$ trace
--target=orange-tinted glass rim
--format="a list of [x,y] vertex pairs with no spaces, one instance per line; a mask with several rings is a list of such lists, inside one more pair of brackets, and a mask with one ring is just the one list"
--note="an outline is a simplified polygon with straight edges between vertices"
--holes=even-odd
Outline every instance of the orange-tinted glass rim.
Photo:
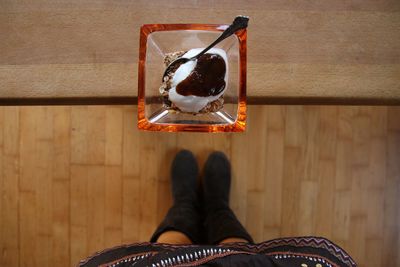
[[240,68],[239,81],[239,98],[237,119],[234,124],[226,125],[183,124],[157,124],[149,122],[145,116],[145,67],[147,44],[147,38],[150,33],[158,31],[192,30],[217,31],[223,31],[230,25],[220,24],[143,24],[140,30],[140,41],[138,75],[138,128],[142,130],[174,132],[183,131],[206,132],[242,132],[245,130],[246,122],[246,86],[247,50],[247,33],[246,28],[235,33],[239,41]]

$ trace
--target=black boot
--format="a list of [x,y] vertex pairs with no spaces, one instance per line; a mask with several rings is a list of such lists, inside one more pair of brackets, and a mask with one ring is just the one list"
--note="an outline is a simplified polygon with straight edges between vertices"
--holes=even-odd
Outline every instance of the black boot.
[[200,240],[200,232],[202,226],[199,211],[199,201],[197,195],[197,184],[198,168],[196,160],[192,153],[186,150],[182,150],[176,155],[171,168],[171,178],[173,201],[173,205],[169,210],[166,216],[157,229],[151,238],[150,242],[156,242],[159,236],[166,231],[173,230],[181,232],[188,236],[193,243],[198,243]]
[[238,220],[229,206],[229,198],[231,178],[231,173],[230,164],[225,155],[221,152],[213,152],[209,157],[205,165],[203,184],[204,201],[204,205],[206,217],[205,222],[205,227],[207,234],[208,244],[217,244],[227,238],[242,238],[253,244],[253,240],[249,234]]

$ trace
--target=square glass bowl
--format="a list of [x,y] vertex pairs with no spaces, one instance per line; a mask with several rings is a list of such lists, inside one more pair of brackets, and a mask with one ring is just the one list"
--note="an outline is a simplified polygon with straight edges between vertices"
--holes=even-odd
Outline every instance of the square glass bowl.
[[159,91],[165,69],[164,58],[167,53],[190,50],[196,48],[205,48],[216,39],[230,25],[200,24],[146,24],[141,27],[140,34],[139,68],[138,79],[138,128],[142,130],[175,132],[182,131],[205,132],[241,132],[245,130],[246,118],[246,45],[247,33],[245,29],[238,31],[214,47],[222,49],[226,52],[228,62],[227,71],[228,77],[225,91],[223,108],[216,112],[195,115],[170,109],[164,106],[162,97]]

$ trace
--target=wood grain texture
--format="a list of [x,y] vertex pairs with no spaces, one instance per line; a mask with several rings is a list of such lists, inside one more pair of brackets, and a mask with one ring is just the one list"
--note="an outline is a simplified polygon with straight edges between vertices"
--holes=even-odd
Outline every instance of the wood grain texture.
[[19,266],[20,260],[20,232],[19,207],[20,203],[19,194],[19,185],[20,177],[19,164],[20,154],[19,150],[20,126],[19,122],[20,113],[17,107],[0,111],[1,117],[1,151],[0,153],[1,157],[0,163],[1,169],[0,179],[1,191],[1,212],[0,243],[2,247],[1,261],[0,262],[2,265]]
[[147,240],[172,203],[170,188],[169,167],[176,152],[183,148],[193,150],[201,167],[212,150],[223,150],[231,160],[233,171],[230,205],[257,242],[278,237],[298,235],[318,235],[327,237],[340,245],[352,255],[361,267],[400,266],[399,250],[400,246],[400,164],[400,109],[396,107],[278,106],[250,106],[247,132],[240,134],[207,134],[138,132],[135,125],[136,107],[85,106],[61,107],[0,107],[0,266],[74,266],[79,260],[98,250],[120,244]]
[[165,3],[161,1],[93,1],[89,2],[73,1],[16,1],[6,0],[0,2],[0,33],[2,37],[0,44],[0,98],[120,97],[134,97],[137,93],[137,71],[139,26],[146,23],[229,23],[237,14],[245,14],[251,17],[248,33],[248,95],[265,102],[268,98],[295,99],[299,103],[306,98],[318,98],[322,101],[348,99],[350,103],[361,99],[371,99],[378,103],[389,101],[400,104],[400,3],[395,0],[373,1],[342,1],[338,0],[326,2],[314,1],[263,1],[257,0],[245,1],[186,1],[176,0]]

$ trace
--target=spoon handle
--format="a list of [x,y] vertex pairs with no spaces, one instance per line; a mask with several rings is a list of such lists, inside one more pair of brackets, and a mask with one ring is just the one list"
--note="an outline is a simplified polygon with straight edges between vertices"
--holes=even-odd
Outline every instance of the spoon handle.
[[199,57],[205,53],[210,49],[220,42],[233,34],[237,31],[241,29],[247,28],[249,19],[247,16],[237,16],[229,27],[221,34],[219,38],[218,38],[212,43],[202,51],[191,59],[195,59]]

